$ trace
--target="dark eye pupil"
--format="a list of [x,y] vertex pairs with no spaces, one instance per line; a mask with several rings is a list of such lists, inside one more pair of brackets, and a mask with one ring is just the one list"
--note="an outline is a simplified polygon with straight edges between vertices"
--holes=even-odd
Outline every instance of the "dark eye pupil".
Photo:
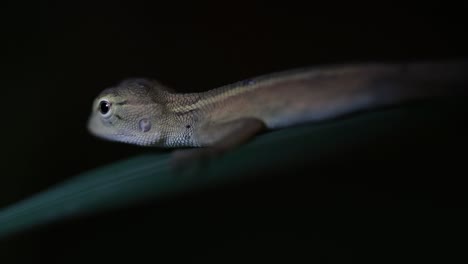
[[107,114],[109,112],[110,108],[110,103],[106,101],[101,101],[100,104],[100,110],[101,114]]

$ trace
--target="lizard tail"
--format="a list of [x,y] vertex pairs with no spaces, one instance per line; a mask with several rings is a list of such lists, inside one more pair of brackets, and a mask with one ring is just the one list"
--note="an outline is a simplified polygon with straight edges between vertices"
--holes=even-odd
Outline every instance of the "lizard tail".
[[386,103],[391,103],[417,99],[422,99],[430,97],[463,96],[468,95],[468,59],[461,60],[450,60],[434,62],[414,62],[400,65],[397,70],[390,74],[374,80],[375,87],[379,87],[378,91],[379,101]]

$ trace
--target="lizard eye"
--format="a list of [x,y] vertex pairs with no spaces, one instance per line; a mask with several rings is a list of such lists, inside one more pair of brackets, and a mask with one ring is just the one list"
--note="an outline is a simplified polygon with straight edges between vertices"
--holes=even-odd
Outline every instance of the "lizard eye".
[[99,105],[99,110],[101,114],[105,116],[109,114],[111,106],[111,103],[105,100],[102,100]]

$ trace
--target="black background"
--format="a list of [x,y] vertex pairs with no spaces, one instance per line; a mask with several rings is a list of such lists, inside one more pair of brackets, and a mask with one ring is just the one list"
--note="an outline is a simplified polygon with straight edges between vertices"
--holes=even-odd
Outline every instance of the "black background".
[[3,10],[2,21],[3,32],[2,79],[2,137],[4,141],[2,149],[2,176],[0,180],[0,204],[4,205],[80,172],[143,151],[138,148],[96,140],[87,133],[85,124],[91,109],[91,101],[104,88],[113,85],[125,77],[140,76],[154,78],[180,91],[205,90],[260,74],[296,67],[336,62],[453,57],[466,56],[466,15],[462,6],[446,6],[427,3],[415,6],[384,4],[355,6],[338,3],[330,5],[256,2],[240,3],[174,3],[169,7],[157,1],[151,3],[123,2],[80,4],[18,2],[10,2]]
[[[80,4],[43,2],[29,3],[17,1],[5,3],[2,9],[2,72],[0,105],[2,149],[0,187],[0,206],[4,206],[42,190],[53,184],[84,171],[149,150],[131,146],[100,141],[90,136],[85,129],[93,98],[103,89],[127,77],[146,77],[155,78],[179,91],[201,91],[260,74],[296,67],[339,62],[465,57],[467,53],[465,36],[467,31],[466,7],[460,4],[456,5],[426,3],[418,5],[398,5],[387,2],[360,5],[339,3],[319,4],[314,2],[299,5],[288,1],[278,4],[267,2],[226,3],[222,2],[198,3],[172,2],[170,6],[157,1],[151,3],[119,2]],[[189,204],[182,210],[195,210]]]

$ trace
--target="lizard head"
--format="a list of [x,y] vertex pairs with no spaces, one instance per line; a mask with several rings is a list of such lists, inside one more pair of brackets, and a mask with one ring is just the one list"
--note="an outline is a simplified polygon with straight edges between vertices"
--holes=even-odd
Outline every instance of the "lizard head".
[[161,133],[160,129],[163,123],[164,101],[168,93],[167,89],[155,81],[141,78],[135,79],[124,80],[116,86],[103,90],[95,99],[92,105],[92,111],[88,121],[88,130],[93,135],[107,140],[146,146],[150,145],[154,145],[161,140]]

